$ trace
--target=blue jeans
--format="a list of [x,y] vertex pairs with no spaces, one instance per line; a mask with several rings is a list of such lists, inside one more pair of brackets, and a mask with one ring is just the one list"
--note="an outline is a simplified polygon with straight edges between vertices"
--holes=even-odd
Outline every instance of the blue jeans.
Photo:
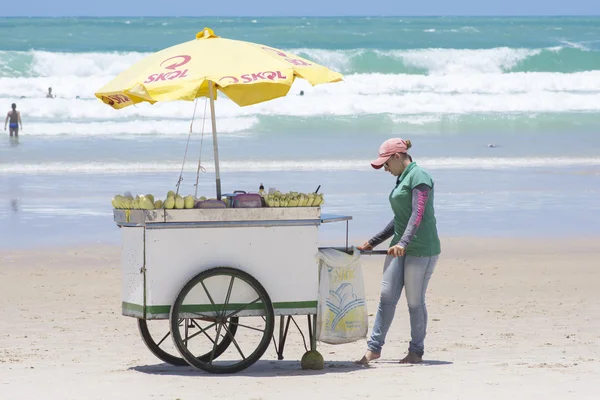
[[437,263],[438,256],[428,257],[420,257],[410,256],[394,257],[388,255],[385,259],[380,301],[370,339],[367,342],[368,349],[375,353],[380,353],[385,342],[385,338],[394,317],[395,309],[401,295],[403,286],[406,290],[406,296],[410,315],[411,335],[409,350],[422,356],[424,352],[424,340],[426,335],[427,321],[427,311],[425,301],[425,295],[428,283]]

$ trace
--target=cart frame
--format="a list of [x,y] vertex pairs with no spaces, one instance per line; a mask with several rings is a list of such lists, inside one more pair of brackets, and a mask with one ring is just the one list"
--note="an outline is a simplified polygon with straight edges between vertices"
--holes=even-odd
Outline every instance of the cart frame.
[[[300,330],[306,351],[316,351],[317,301],[318,296],[317,241],[317,227],[323,223],[346,222],[346,247],[337,248],[348,252],[348,223],[353,217],[338,215],[320,215],[320,208],[292,208],[157,210],[114,210],[114,220],[123,231],[123,254],[124,278],[122,311],[124,315],[137,318],[141,336],[152,353],[165,362],[175,365],[190,365],[208,372],[219,373],[237,372],[251,365],[262,356],[272,341],[279,360],[283,359],[287,336],[291,322]],[[152,285],[160,282],[148,275],[149,269],[156,268],[152,247],[172,236],[177,244],[196,232],[206,232],[213,236],[221,236],[225,233],[255,232],[257,228],[272,235],[272,240],[283,232],[293,235],[302,252],[309,252],[310,256],[298,254],[308,270],[297,275],[295,285],[312,292],[298,301],[271,301],[270,294],[253,275],[269,276],[254,268],[244,268],[240,264],[224,262],[183,269],[185,276],[177,278],[180,284],[167,290],[169,300],[166,305],[162,294],[154,295]],[[251,328],[263,335],[257,349],[247,358],[236,341],[236,331],[240,328]],[[205,284],[206,279],[226,279],[231,281],[225,303],[215,304]],[[231,366],[221,367],[215,361],[233,343],[244,359]],[[196,354],[187,349],[189,341],[200,333],[206,336],[215,344],[204,353]],[[248,303],[228,304],[230,297],[236,295],[232,289],[235,279],[245,284],[243,292],[254,288],[256,293],[247,298]],[[153,337],[148,327],[149,321],[169,319],[170,330],[162,338]],[[238,318],[261,316],[265,323],[264,329],[252,328],[239,322]],[[307,314],[309,349],[304,335],[294,317]],[[161,345],[170,335],[177,349],[178,355],[162,350]],[[200,284],[207,295],[199,304],[187,304],[185,297],[195,290],[191,297],[203,296]],[[276,300],[281,300],[281,289],[268,282]],[[208,335],[209,329],[218,329],[213,340]],[[164,302],[154,306],[152,299],[162,297]],[[278,333],[275,328],[275,316],[280,316]],[[136,273],[137,287],[129,287]],[[252,296],[259,296],[260,301],[249,301]],[[290,293],[293,287],[289,285],[283,289]],[[208,328],[201,326],[197,321],[208,323]],[[195,335],[189,335],[189,329],[196,330]],[[141,292],[139,274],[143,277]],[[272,275],[279,272],[271,268]],[[131,298],[138,299],[131,302],[126,300]],[[173,274],[167,280],[175,279]]]

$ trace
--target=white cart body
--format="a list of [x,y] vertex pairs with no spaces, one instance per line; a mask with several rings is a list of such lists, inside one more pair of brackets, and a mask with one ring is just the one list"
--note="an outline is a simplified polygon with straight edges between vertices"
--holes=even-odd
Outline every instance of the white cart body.
[[[322,222],[320,208],[304,207],[289,208],[157,210],[114,210],[115,221],[122,229],[123,242],[122,261],[122,315],[145,319],[168,319],[171,306],[186,283],[200,272],[217,267],[230,267],[242,270],[253,276],[265,289],[270,297],[276,315],[294,315],[315,314],[317,310],[318,282],[317,254],[318,250],[318,227]],[[199,310],[211,309],[210,301],[200,295],[194,307]],[[232,302],[248,302],[254,299],[244,298],[244,293],[235,293]],[[227,282],[223,281],[223,291],[228,291]],[[252,310],[247,310],[245,315],[252,315]],[[336,221],[347,219],[330,219]]]

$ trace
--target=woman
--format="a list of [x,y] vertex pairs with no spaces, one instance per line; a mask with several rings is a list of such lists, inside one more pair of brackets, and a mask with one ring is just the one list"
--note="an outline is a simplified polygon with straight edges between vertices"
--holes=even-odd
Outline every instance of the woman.
[[422,363],[427,323],[427,313],[425,301],[425,292],[441,251],[434,212],[434,183],[430,175],[415,163],[407,152],[411,145],[410,141],[397,138],[384,141],[379,150],[379,157],[370,164],[376,169],[383,167],[388,172],[397,177],[396,184],[389,197],[394,218],[383,231],[358,248],[362,250],[370,250],[389,238],[393,237],[385,259],[380,301],[370,339],[367,343],[368,350],[358,363],[365,364],[380,357],[385,338],[393,319],[396,306],[404,286],[410,315],[411,337],[407,355],[400,363]]

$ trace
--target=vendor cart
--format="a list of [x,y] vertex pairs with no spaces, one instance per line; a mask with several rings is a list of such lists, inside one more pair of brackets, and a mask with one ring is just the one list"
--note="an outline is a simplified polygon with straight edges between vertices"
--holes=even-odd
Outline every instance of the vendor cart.
[[[283,358],[283,352],[290,322],[296,323],[292,316],[307,316],[310,350],[317,350],[315,333],[318,292],[318,227],[324,223],[346,221],[346,239],[350,216],[322,216],[319,207],[264,208],[114,210],[114,218],[122,233],[122,315],[137,318],[142,338],[152,353],[165,362],[175,365],[189,365],[213,373],[233,373],[246,368],[258,361],[273,340],[279,360]],[[160,335],[152,335],[148,327],[151,320],[169,320]],[[178,354],[163,348],[171,339]],[[280,316],[278,338],[274,337],[276,318]]]
[[[123,296],[122,309],[124,315],[137,318],[142,337],[151,351],[162,360],[175,365],[189,365],[213,373],[229,373],[242,370],[258,361],[273,340],[279,359],[283,358],[283,351],[288,329],[295,316],[307,316],[311,349],[316,350],[316,319],[318,292],[318,227],[327,222],[346,221],[346,251],[350,216],[321,216],[320,207],[282,207],[173,209],[165,203],[152,209],[122,209],[115,203],[114,219],[122,231]],[[198,98],[205,97],[210,104],[216,195],[213,201],[222,202],[215,100],[219,91],[238,106],[247,106],[282,97],[288,94],[297,77],[313,85],[342,82],[342,75],[312,61],[269,46],[219,37],[209,28],[204,28],[191,40],[148,55],[117,76],[94,94],[113,109],[120,109],[143,102],[154,103],[167,101],[196,100],[180,175],[176,187],[179,194]],[[150,327],[154,320],[169,320],[158,335]],[[196,178],[196,198],[200,172],[205,170],[199,157]],[[273,337],[276,316],[280,317],[278,340]],[[201,136],[207,115],[205,102]],[[175,349],[165,348],[171,338]]]

